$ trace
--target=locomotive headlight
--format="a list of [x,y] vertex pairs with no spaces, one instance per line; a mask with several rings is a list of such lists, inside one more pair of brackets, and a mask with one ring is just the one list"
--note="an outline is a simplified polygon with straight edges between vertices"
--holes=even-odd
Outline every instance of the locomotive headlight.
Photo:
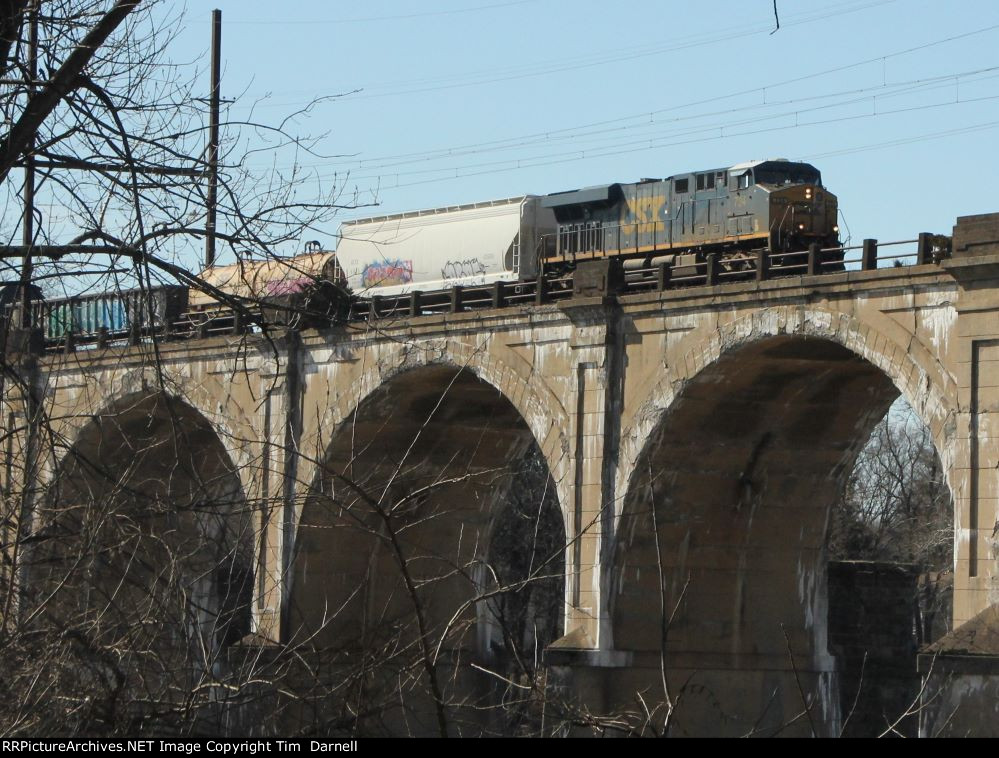
[[801,223],[800,222],[798,226],[799,230],[804,230],[805,228],[805,224]]
[[811,199],[812,197],[812,189],[810,188],[806,188],[805,191],[805,198],[807,199]]
[[839,233],[839,229],[838,225],[837,225],[832,228],[833,232]]

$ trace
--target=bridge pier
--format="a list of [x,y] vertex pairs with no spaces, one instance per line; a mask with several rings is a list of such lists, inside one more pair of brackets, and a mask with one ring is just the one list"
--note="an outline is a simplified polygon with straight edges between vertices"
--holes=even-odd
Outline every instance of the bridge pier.
[[623,354],[618,332],[620,312],[612,297],[577,298],[559,307],[572,324],[566,372],[570,380],[571,433],[572,437],[570,499],[568,506],[571,523],[568,568],[566,629],[569,637],[557,646],[561,649],[611,649],[611,631],[606,607],[608,530],[613,528],[617,450],[623,382],[622,366]]

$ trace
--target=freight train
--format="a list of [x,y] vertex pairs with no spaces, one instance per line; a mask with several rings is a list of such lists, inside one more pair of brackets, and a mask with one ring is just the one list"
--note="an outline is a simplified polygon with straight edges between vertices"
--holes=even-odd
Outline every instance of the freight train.
[[667,265],[676,277],[692,274],[712,255],[728,270],[750,270],[755,264],[755,250],[770,250],[770,266],[801,274],[802,251],[814,244],[825,250],[826,261],[840,259],[837,198],[822,185],[820,172],[810,164],[774,159],[627,183],[615,183],[543,196],[529,195],[494,201],[374,217],[342,223],[336,251],[323,251],[318,243],[310,243],[304,255],[216,267],[201,272],[201,279],[228,296],[226,303],[198,288],[170,287],[154,293],[122,293],[41,303],[35,322],[50,340],[73,333],[117,332],[180,321],[201,322],[229,310],[233,301],[258,308],[269,322],[302,323],[302,314],[313,314],[313,321],[338,320],[348,298],[404,295],[411,292],[532,281],[548,276],[565,278],[581,261],[609,258],[621,259],[626,269]]

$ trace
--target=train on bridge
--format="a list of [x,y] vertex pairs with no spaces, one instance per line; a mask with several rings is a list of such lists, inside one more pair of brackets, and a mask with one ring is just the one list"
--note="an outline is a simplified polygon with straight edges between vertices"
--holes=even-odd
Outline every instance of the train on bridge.
[[819,170],[809,164],[776,159],[629,183],[617,183],[564,192],[370,218],[342,224],[336,255],[353,293],[394,297],[415,290],[438,290],[456,286],[484,286],[497,281],[524,282],[547,276],[555,278],[569,274],[582,261],[619,257],[632,270],[666,264],[677,278],[695,273],[710,255],[717,255],[724,267],[748,269],[754,265],[752,251],[765,249],[782,256],[773,261],[776,266],[800,266],[802,252],[815,243],[835,258],[839,244],[837,197],[823,187]]
[[769,266],[790,273],[805,273],[803,251],[818,246],[825,264],[841,261],[837,198],[823,186],[820,172],[811,164],[774,159],[627,183],[617,183],[539,196],[533,195],[343,222],[335,251],[324,251],[319,243],[310,243],[303,255],[213,267],[199,274],[206,287],[164,287],[152,292],[126,292],[37,302],[33,322],[49,342],[63,337],[148,330],[180,323],[196,325],[239,309],[250,309],[270,323],[320,323],[343,318],[358,299],[400,298],[412,294],[497,286],[571,288],[572,271],[583,261],[617,259],[633,279],[663,269],[676,285],[698,279],[710,259],[727,273],[751,275],[765,250]]

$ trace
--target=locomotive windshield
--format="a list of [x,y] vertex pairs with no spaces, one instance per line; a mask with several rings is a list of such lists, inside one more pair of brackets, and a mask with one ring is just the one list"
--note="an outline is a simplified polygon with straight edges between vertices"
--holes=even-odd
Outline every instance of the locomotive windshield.
[[761,184],[779,185],[796,184],[821,184],[821,177],[820,172],[810,165],[789,163],[783,164],[774,162],[760,165],[755,168],[755,182]]

